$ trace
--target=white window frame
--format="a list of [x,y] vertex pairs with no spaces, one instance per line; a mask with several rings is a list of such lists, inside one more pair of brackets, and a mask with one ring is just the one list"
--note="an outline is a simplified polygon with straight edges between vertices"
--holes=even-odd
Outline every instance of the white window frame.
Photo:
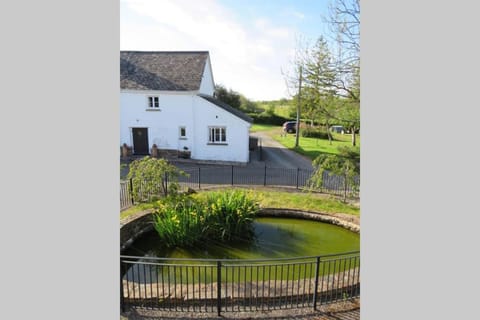
[[218,144],[223,145],[227,144],[228,140],[227,139],[227,128],[224,126],[209,126],[208,129],[208,144]]
[[[187,135],[186,126],[180,126],[179,129],[179,139],[187,140],[185,139],[187,139]],[[182,129],[183,129],[185,134],[183,136],[182,133]]]
[[159,96],[151,95],[149,96],[147,96],[147,110],[160,110],[159,103]]

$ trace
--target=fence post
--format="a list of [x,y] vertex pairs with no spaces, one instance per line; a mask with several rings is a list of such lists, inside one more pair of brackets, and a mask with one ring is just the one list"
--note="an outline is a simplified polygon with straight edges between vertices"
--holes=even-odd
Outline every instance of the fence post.
[[264,186],[266,186],[266,179],[267,167],[265,163],[264,170]]
[[164,175],[165,191],[165,196],[168,196],[168,175],[166,171]]
[[134,205],[134,201],[133,186],[133,180],[134,179],[130,178],[130,186],[129,184],[130,193],[131,201],[132,205]]
[[[124,267],[123,266],[121,258],[120,261],[120,285],[121,301],[120,299],[121,312],[124,313],[126,308],[125,307],[125,301],[123,285],[123,278],[122,280],[123,275],[123,271]],[[128,284],[128,277],[127,279],[127,286]]]
[[221,314],[221,261],[217,261],[217,311],[219,317]]
[[263,160],[262,149],[262,140],[263,139],[259,138],[259,160],[261,161]]
[[232,187],[234,183],[234,173],[233,169],[234,171],[234,167],[232,164],[231,169],[231,183]]
[[202,168],[198,167],[198,188],[201,189],[201,169]]
[[319,273],[320,257],[318,256],[317,255],[316,262],[315,281],[313,297],[313,309],[316,310],[317,304],[317,293],[318,287]]
[[300,168],[297,167],[296,182],[296,189],[299,189],[299,174]]

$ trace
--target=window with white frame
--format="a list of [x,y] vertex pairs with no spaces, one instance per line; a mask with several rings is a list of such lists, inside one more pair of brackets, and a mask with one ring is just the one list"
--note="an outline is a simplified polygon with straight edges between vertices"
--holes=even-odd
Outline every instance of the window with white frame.
[[147,107],[148,109],[159,110],[159,97],[157,96],[148,96],[147,99]]
[[188,138],[186,136],[186,128],[185,126],[181,126],[180,128],[179,126],[179,137],[180,139],[184,139]]
[[225,144],[226,142],[226,127],[209,127],[209,143],[217,144]]

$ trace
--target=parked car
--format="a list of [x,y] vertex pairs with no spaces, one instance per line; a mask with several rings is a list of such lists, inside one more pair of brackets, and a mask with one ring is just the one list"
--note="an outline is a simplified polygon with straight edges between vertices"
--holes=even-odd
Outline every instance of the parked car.
[[[335,125],[330,127],[330,131],[333,132],[344,134],[351,134],[351,129],[343,127],[344,126],[339,125]],[[355,131],[356,134],[359,134],[360,129],[358,128],[356,128]]]
[[331,126],[330,129],[331,132],[341,133],[342,134],[346,133],[346,129],[343,126],[339,125],[333,125],[335,126]]
[[283,128],[284,132],[291,133],[296,133],[296,121],[288,121],[283,124]]

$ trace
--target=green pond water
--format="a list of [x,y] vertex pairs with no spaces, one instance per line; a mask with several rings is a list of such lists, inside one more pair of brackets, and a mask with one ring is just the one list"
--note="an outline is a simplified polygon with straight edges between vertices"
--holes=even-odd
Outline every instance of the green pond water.
[[[123,274],[125,280],[141,283],[169,283],[173,281],[180,283],[209,283],[217,281],[216,261],[204,262],[189,260],[198,258],[209,259],[261,259],[292,258],[310,256],[319,256],[349,252],[360,250],[360,236],[353,232],[331,224],[308,220],[285,218],[271,218],[263,217],[255,219],[254,225],[255,237],[250,241],[239,240],[234,243],[209,242],[195,248],[186,249],[182,248],[168,249],[163,246],[155,230],[147,233],[135,241],[122,255],[144,257],[170,258],[159,265],[145,264],[134,261],[127,263]],[[261,281],[263,280],[312,278],[315,273],[315,258],[303,261],[298,260],[285,263],[280,261],[223,263],[221,274],[222,281],[233,282]],[[319,266],[320,275],[326,275],[343,270],[353,269],[359,265],[359,257],[353,258],[323,258]],[[155,262],[144,258],[140,260]],[[179,258],[188,260],[173,260]]]
[[241,240],[233,244],[227,244],[219,242],[210,242],[196,248],[186,249],[169,249],[164,248],[155,231],[150,232],[133,243],[129,249],[121,254],[125,255],[176,258],[248,259],[277,258],[324,255],[360,250],[360,242],[359,235],[355,233],[335,225],[308,220],[285,218],[278,218],[262,217],[256,219],[254,223],[255,237],[249,242]]
[[[157,282],[170,278],[180,278],[182,283],[189,278],[198,278],[198,282],[207,282],[216,281],[215,262],[209,262],[210,267],[181,267],[187,264],[202,264],[196,261],[188,260],[179,261],[174,259],[178,258],[187,259],[205,258],[212,259],[251,259],[290,258],[310,256],[320,256],[361,250],[359,235],[355,233],[335,225],[302,219],[261,217],[256,219],[254,223],[255,238],[250,241],[239,241],[233,244],[211,242],[195,248],[185,249],[167,249],[163,247],[159,238],[154,230],[137,239],[122,255],[148,257],[154,257],[173,258],[167,262],[178,266],[149,267],[131,263],[129,270],[129,278]],[[275,278],[292,279],[303,276],[308,276],[314,273],[315,263],[311,261],[300,264],[298,261],[295,267],[259,266],[253,263],[246,267],[234,267],[223,270],[222,277],[228,281],[243,281],[254,278],[265,279]],[[323,262],[320,267],[320,273],[330,273],[339,268],[352,268],[359,265],[359,258],[353,260],[349,259],[333,262]]]

